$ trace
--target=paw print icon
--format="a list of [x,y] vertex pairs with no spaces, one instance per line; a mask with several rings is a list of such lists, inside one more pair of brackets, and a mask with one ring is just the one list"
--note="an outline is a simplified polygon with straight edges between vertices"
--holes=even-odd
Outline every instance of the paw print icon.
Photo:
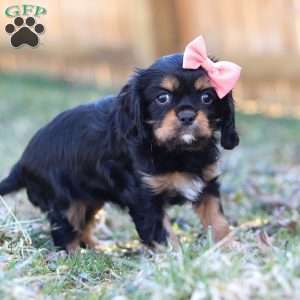
[[14,24],[7,24],[5,28],[6,32],[11,35],[11,45],[16,48],[24,44],[26,44],[32,47],[34,47],[38,45],[39,41],[39,35],[45,31],[44,25],[40,24],[36,24],[35,18],[31,17],[26,18],[25,23],[23,18],[21,17],[16,17],[14,20]]

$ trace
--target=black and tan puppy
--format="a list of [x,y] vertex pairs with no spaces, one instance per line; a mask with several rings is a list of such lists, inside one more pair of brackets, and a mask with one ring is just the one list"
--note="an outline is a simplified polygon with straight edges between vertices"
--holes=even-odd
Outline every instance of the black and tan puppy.
[[191,202],[206,229],[211,224],[214,240],[219,240],[229,233],[229,226],[223,215],[215,166],[219,155],[215,133],[221,131],[221,145],[226,149],[231,149],[238,145],[239,140],[235,127],[233,98],[231,92],[220,100],[211,84],[206,71],[201,67],[195,70],[182,69],[183,57],[181,53],[160,58],[147,69],[138,71],[123,88],[117,96],[113,96],[68,110],[60,114],[35,134],[20,159],[12,169],[8,177],[0,183],[0,196],[25,188],[31,202],[45,212],[51,224],[53,241],[57,247],[71,251],[81,245],[89,247],[98,247],[90,234],[95,215],[101,209],[105,202],[111,202],[127,209],[143,242],[148,245],[166,242],[169,233],[165,220],[165,209],[170,205]]

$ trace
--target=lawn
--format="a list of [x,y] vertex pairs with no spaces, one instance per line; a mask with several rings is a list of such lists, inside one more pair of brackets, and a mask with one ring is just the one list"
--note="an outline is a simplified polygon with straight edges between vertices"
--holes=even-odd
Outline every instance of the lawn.
[[[152,253],[141,248],[134,228],[127,215],[113,207],[106,207],[106,221],[99,225],[98,235],[107,245],[105,252],[99,253],[88,250],[82,250],[71,256],[55,251],[49,236],[48,225],[43,216],[29,204],[23,192],[0,199],[0,299],[165,299],[300,299],[300,227],[299,223],[300,201],[300,142],[299,138],[300,120],[284,119],[269,119],[262,116],[250,116],[238,114],[237,122],[241,138],[241,145],[233,151],[224,152],[221,166],[223,199],[225,212],[233,226],[235,236],[239,243],[236,247],[228,249],[212,242],[209,234],[205,233],[189,206],[170,209],[174,228],[181,241],[181,248],[176,250],[168,247]],[[9,168],[18,158],[29,139],[38,128],[62,110],[83,102],[89,101],[109,92],[109,89],[80,85],[33,75],[0,74],[0,179],[7,173]]]

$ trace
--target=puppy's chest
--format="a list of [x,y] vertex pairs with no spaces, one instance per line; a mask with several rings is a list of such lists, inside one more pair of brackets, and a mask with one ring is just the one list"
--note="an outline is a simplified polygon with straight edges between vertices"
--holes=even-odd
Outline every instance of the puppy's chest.
[[194,174],[189,173],[185,172],[173,172],[160,175],[155,175],[143,174],[142,179],[145,184],[156,194],[161,194],[165,193],[171,196],[176,196],[180,195],[189,201],[197,201],[205,185],[205,184],[201,177]]

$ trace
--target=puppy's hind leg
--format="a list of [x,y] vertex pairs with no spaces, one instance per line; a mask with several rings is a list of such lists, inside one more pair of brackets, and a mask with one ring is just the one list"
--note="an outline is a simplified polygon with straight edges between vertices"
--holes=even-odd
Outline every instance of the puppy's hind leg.
[[87,248],[96,250],[100,250],[103,248],[100,243],[93,234],[93,230],[95,225],[97,221],[97,215],[100,210],[104,204],[100,202],[93,206],[88,205],[83,201],[74,201],[69,208],[66,213],[69,223],[71,224],[78,234],[77,238],[80,246]]
[[79,246],[78,232],[69,219],[65,212],[65,208],[61,208],[62,204],[68,206],[68,201],[59,201],[63,199],[55,197],[52,187],[45,181],[43,181],[39,178],[31,179],[32,176],[27,178],[27,193],[28,197],[32,204],[40,208],[46,214],[51,226],[51,233],[54,244],[57,248],[61,250],[65,250],[69,252],[75,251]]
[[79,248],[80,244],[80,234],[69,221],[66,215],[62,211],[54,209],[48,212],[48,218],[50,222],[51,226],[51,233],[53,240],[55,246],[62,250],[66,250],[67,252],[71,253],[75,251]]
[[[99,250],[103,250],[103,246],[99,240],[94,236],[94,229],[96,224],[99,220],[98,216],[101,212],[102,205],[96,208],[88,208],[86,212],[85,220],[85,224],[81,233],[80,238],[82,245],[90,249]],[[100,215],[100,219],[102,219],[101,217]]]

